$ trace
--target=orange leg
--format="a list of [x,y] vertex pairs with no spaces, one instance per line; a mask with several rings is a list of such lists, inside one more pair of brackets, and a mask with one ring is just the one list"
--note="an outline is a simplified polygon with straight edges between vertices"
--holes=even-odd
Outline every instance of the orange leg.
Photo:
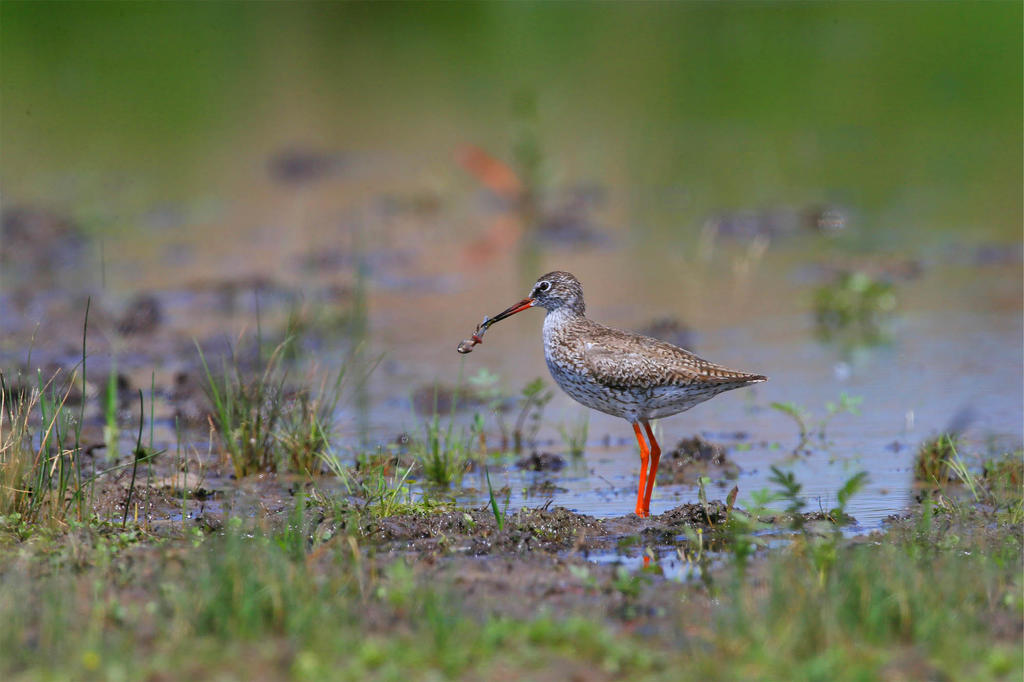
[[650,512],[650,502],[657,474],[661,452],[660,447],[647,420],[643,420],[643,424],[645,428],[651,446],[650,455],[650,471],[646,483],[646,488],[643,503],[643,507],[645,512],[644,516],[649,516]]
[[649,514],[648,508],[644,504],[644,496],[647,479],[647,473],[649,458],[649,450],[647,444],[644,439],[638,422],[633,422],[632,424],[641,452],[641,469],[639,479],[638,493],[635,513],[641,517],[647,517]]

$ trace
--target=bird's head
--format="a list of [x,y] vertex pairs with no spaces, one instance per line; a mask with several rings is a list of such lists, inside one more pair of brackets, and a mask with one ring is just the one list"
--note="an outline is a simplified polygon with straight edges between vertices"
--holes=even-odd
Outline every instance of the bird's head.
[[532,288],[529,296],[488,320],[490,325],[529,308],[537,306],[545,308],[548,312],[566,308],[581,315],[585,312],[582,287],[578,279],[570,273],[562,271],[554,271],[541,276],[536,282]]
[[549,311],[567,308],[582,315],[585,311],[582,287],[578,279],[570,273],[562,271],[554,271],[541,276],[533,286],[529,298],[534,301],[533,305],[542,307]]

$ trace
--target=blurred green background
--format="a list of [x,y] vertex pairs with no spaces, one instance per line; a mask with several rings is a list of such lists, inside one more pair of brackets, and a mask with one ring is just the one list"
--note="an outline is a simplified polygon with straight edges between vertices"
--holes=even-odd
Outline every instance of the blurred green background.
[[0,179],[4,200],[73,202],[100,193],[117,202],[118,188],[130,183],[135,201],[187,201],[196,196],[236,197],[247,191],[239,169],[260,168],[275,149],[297,143],[325,149],[396,153],[450,163],[452,148],[471,141],[506,159],[516,141],[517,97],[537,101],[536,132],[563,177],[614,186],[630,196],[629,222],[638,229],[665,230],[667,221],[647,220],[668,188],[685,188],[672,202],[676,224],[697,224],[712,210],[828,201],[855,208],[876,239],[914,240],[923,234],[961,232],[1003,241],[1019,239],[1022,216],[1022,4],[1018,2],[719,4],[445,3],[441,4],[273,3],[4,3],[0,4],[0,158]]

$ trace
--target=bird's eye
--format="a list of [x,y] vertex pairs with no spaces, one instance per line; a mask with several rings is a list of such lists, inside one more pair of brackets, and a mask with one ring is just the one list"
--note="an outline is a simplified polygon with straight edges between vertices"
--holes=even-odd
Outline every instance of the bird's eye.
[[547,292],[551,287],[550,282],[546,281],[541,281],[537,286],[537,290],[541,292]]

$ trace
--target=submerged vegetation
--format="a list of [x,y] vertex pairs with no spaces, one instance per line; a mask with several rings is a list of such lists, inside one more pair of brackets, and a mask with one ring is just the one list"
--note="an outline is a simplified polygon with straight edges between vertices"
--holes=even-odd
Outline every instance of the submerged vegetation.
[[897,307],[897,299],[893,284],[860,271],[840,273],[832,282],[817,289],[814,295],[813,309],[819,336],[826,340],[841,337],[852,339],[856,342],[870,345],[884,340],[884,327]]

